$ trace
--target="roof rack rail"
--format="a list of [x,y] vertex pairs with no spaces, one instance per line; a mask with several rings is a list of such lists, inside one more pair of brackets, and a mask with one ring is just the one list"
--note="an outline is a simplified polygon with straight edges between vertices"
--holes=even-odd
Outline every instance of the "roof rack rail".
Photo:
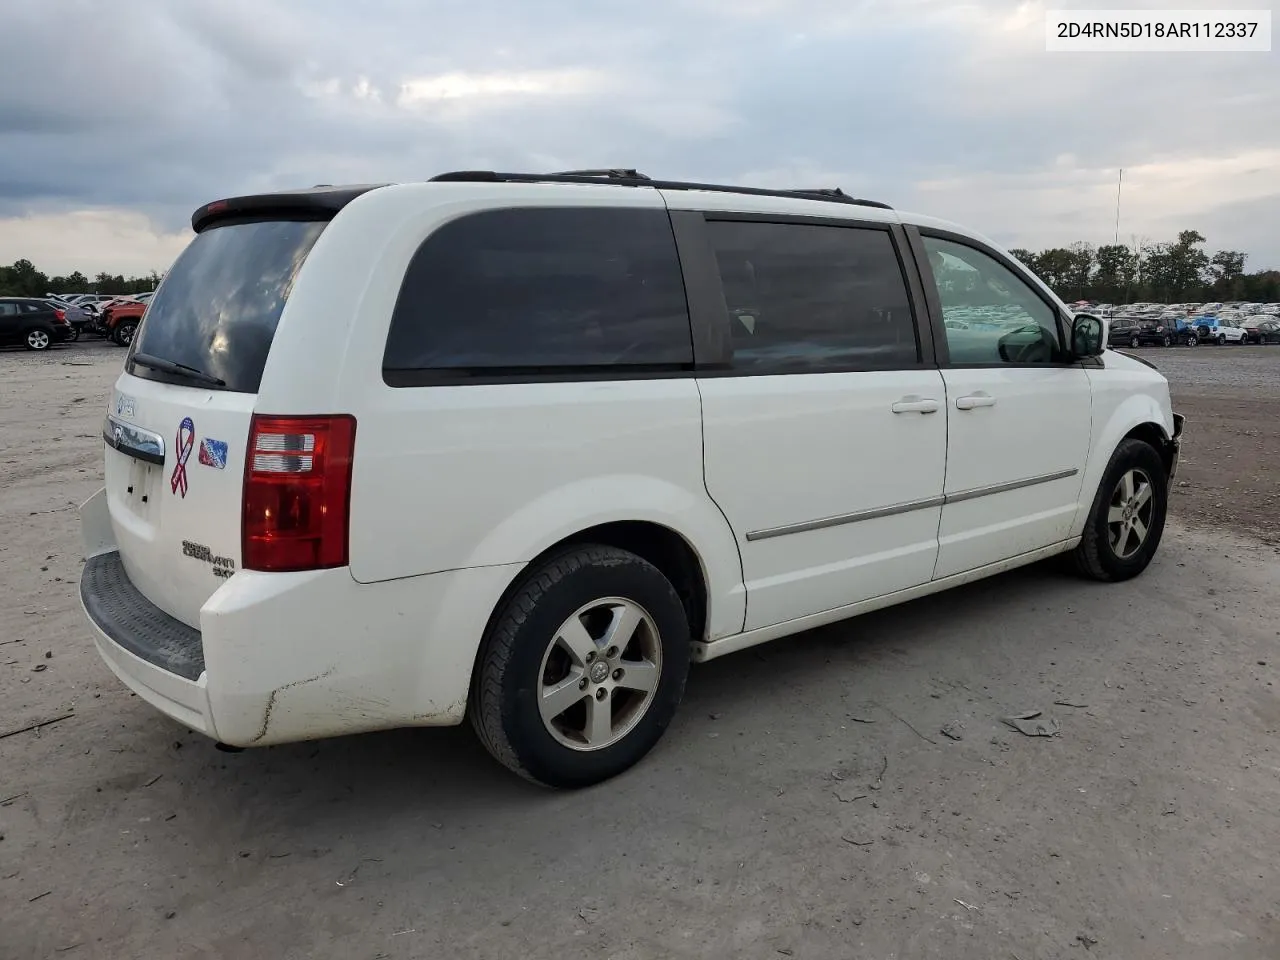
[[646,175],[630,168],[611,168],[609,169],[591,169],[557,172],[554,176],[570,176],[615,179],[627,179],[648,181],[652,179]]
[[891,210],[891,205],[882,202],[849,196],[839,188],[800,189],[780,190],[731,185],[678,181],[656,180],[630,169],[612,169],[540,174],[485,171],[455,171],[439,174],[429,179],[435,182],[586,183],[606,182],[617,186],[646,187],[663,190],[696,190],[747,195],[805,199],[818,201],[837,202]]

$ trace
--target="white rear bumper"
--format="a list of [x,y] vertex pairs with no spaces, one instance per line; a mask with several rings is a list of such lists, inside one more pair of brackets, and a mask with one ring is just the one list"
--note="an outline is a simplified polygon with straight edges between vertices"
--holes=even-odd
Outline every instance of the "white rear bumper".
[[[345,568],[297,573],[240,571],[224,582],[202,607],[198,635],[204,671],[187,679],[165,665],[161,652],[151,653],[144,632],[156,630],[153,608],[133,615],[129,604],[117,604],[111,619],[102,612],[111,599],[94,596],[87,576],[81,596],[101,656],[127,686],[156,708],[196,731],[237,746],[265,745],[404,726],[453,725],[463,720],[475,655],[488,617],[520,565],[468,569],[374,584],[358,584]],[[106,563],[116,551],[102,491],[80,508],[88,555]],[[131,584],[111,588],[137,591]]]

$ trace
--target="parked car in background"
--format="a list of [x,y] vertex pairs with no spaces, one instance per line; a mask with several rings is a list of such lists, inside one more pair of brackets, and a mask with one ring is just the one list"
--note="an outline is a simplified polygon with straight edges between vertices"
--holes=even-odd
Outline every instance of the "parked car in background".
[[1108,341],[1110,346],[1128,346],[1132,348],[1143,346],[1159,346],[1168,347],[1176,345],[1196,346],[1200,339],[1194,328],[1182,327],[1172,321],[1126,318],[1118,318],[1112,322]]
[[1243,328],[1249,342],[1259,344],[1280,343],[1280,318],[1269,315],[1258,315],[1248,319]]
[[1188,322],[1194,326],[1201,341],[1214,343],[1221,345],[1232,343],[1241,344],[1246,342],[1243,328],[1233,325],[1230,321],[1214,315],[1198,316]]
[[100,323],[105,335],[119,346],[128,347],[132,342],[134,334],[146,309],[146,304],[132,299],[115,300],[102,311]]
[[74,339],[74,332],[66,317],[65,311],[43,299],[29,298],[0,298],[0,343],[21,343],[31,350],[46,350],[54,343]]
[[66,302],[60,299],[49,299],[48,302],[55,307],[64,311],[66,318],[72,329],[72,335],[69,339],[73,341],[78,340],[81,335],[89,326],[92,321],[87,312],[77,305]]

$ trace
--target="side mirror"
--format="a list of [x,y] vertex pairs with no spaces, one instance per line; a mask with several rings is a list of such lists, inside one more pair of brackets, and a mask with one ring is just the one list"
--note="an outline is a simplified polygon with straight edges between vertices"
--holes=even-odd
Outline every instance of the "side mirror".
[[1071,324],[1071,351],[1074,357],[1082,359],[1096,357],[1102,355],[1106,348],[1107,333],[1105,321],[1091,314],[1075,314]]

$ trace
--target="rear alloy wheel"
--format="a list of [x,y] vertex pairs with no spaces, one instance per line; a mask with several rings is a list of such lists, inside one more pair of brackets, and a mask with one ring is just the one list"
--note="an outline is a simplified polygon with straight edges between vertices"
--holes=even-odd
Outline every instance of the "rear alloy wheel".
[[1140,340],[1137,336],[1133,336],[1130,341],[1130,346],[1135,349],[1140,346]]
[[553,787],[582,787],[608,779],[635,764],[657,743],[671,720],[683,694],[691,644],[688,618],[674,587],[656,567],[632,553],[602,545],[582,545],[560,552],[529,571],[493,616],[477,663],[468,713],[475,730],[490,753],[511,770],[531,780]]
[[42,329],[33,329],[27,333],[25,340],[26,347],[31,350],[41,351],[49,348],[51,344],[51,338],[48,332]]
[[1195,347],[1198,345],[1199,341],[1197,336],[1193,334],[1188,336],[1185,344],[1189,347]]
[[123,322],[112,332],[112,340],[118,345],[124,347],[130,347],[137,326],[136,322]]
[[1172,339],[1170,335],[1167,334],[1162,337],[1162,345],[1167,348],[1171,346],[1172,342]]
[[77,342],[81,333],[80,327],[74,325],[71,329],[71,335],[67,338],[67,342]]
[[1141,573],[1151,561],[1162,537],[1167,511],[1167,471],[1161,456],[1151,445],[1137,439],[1125,439],[1116,449],[1101,482],[1080,544],[1075,551],[1076,564],[1081,573],[1096,580],[1113,582],[1128,579]]

